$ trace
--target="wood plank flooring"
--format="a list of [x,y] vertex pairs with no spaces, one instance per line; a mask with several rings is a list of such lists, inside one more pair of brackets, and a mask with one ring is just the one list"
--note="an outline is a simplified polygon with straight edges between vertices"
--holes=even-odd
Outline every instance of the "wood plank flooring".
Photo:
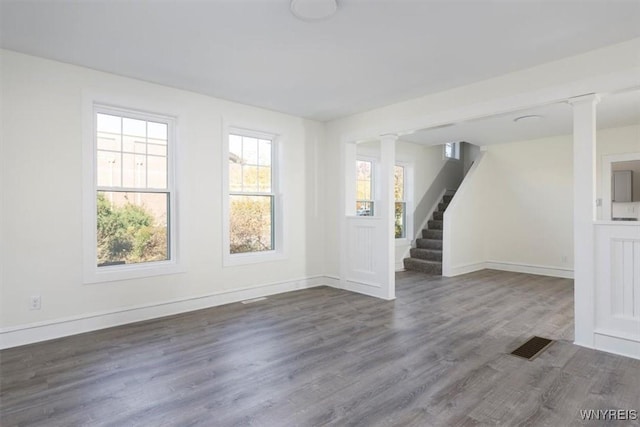
[[[431,277],[409,272],[397,274],[397,300],[389,302],[326,287],[281,294],[247,305],[238,303],[17,348],[0,351],[0,424],[4,426],[241,426],[348,426],[599,425],[592,421],[580,421],[580,409],[626,409],[640,411],[640,361],[573,346],[573,288],[570,280],[487,270],[453,278]],[[559,340],[532,362],[507,354],[535,334]]]

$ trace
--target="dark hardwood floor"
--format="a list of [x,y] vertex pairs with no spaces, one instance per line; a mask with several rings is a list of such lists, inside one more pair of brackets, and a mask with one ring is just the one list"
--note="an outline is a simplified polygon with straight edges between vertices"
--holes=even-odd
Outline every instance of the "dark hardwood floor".
[[[233,304],[17,348],[0,351],[0,425],[5,426],[185,426],[189,425],[222,426],[245,425],[268,426],[364,426],[581,425],[599,425],[593,421],[580,421],[580,409],[619,409],[640,410],[640,361],[573,346],[573,288],[570,280],[487,270],[455,278],[431,277],[409,272],[397,274],[397,300],[389,302],[326,287],[281,294],[253,304]],[[507,354],[535,334],[559,340],[536,359],[530,362]]]

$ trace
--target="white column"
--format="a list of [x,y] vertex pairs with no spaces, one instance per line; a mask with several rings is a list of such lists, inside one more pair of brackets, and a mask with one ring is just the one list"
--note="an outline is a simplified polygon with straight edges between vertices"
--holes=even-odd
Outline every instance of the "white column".
[[589,347],[594,347],[595,309],[595,267],[594,219],[596,219],[595,177],[596,123],[596,105],[600,99],[595,93],[569,99],[569,103],[573,106],[573,129],[574,209],[573,213],[574,229],[574,265],[575,343],[582,346]]
[[386,236],[385,243],[381,249],[385,251],[384,255],[387,286],[385,292],[385,298],[390,299],[395,298],[395,238],[394,234],[395,212],[394,178],[395,156],[395,147],[397,139],[397,135],[382,135],[380,141],[380,150],[381,154],[380,163],[380,191],[379,214],[384,223],[383,230]]

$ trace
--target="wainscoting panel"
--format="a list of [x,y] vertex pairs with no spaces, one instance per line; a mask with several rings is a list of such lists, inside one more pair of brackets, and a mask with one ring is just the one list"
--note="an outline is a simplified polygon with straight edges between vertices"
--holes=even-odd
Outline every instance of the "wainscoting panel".
[[599,343],[606,343],[607,347],[601,349],[640,358],[640,354],[628,354],[630,349],[640,349],[640,224],[619,223],[621,224],[604,223],[595,225],[596,262],[595,305],[596,312],[595,341],[597,348]]
[[385,268],[386,264],[383,260],[378,259],[383,251],[378,250],[386,243],[382,229],[383,224],[381,219],[376,217],[356,217],[347,217],[348,246],[347,250],[349,262],[348,263],[346,280],[360,283],[365,285],[379,288],[383,285],[386,272]]

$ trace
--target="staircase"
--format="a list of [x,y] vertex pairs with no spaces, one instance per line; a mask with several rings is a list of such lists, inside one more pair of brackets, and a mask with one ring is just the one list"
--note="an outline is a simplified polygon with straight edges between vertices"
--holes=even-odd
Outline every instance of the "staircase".
[[416,247],[410,249],[410,258],[405,258],[403,262],[405,270],[419,271],[425,273],[433,275],[442,275],[443,215],[447,207],[453,198],[453,195],[445,195],[442,200],[438,205],[438,209],[433,214],[433,218],[428,221],[427,228],[422,230],[422,238],[416,239]]

